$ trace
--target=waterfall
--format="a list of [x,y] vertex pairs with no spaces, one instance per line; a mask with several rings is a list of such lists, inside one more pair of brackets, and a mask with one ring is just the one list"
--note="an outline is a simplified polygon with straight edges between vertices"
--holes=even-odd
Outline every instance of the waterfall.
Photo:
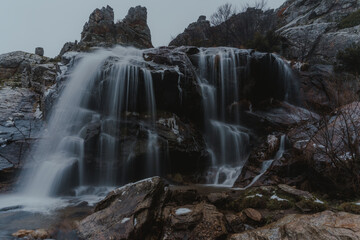
[[[209,182],[218,185],[232,186],[235,181],[248,157],[248,152],[249,136],[246,132],[246,129],[240,125],[238,113],[234,119],[229,119],[227,111],[229,105],[240,100],[239,89],[241,79],[236,68],[240,65],[240,53],[248,53],[246,51],[230,48],[211,48],[209,49],[201,49],[199,56],[199,83],[202,93],[203,99],[205,126],[205,137],[210,155],[212,159],[213,168],[217,168],[216,176],[208,180]],[[225,177],[220,183],[220,175],[225,175]]]
[[[128,183],[129,179],[122,179],[119,165],[125,168],[130,165],[134,152],[128,150],[124,152],[124,138],[127,134],[130,122],[128,118],[136,118],[140,125],[144,128],[144,132],[148,134],[147,153],[144,157],[148,164],[146,174],[151,176],[159,174],[159,150],[157,145],[158,139],[155,123],[156,117],[156,106],[151,73],[146,68],[146,64],[142,56],[142,51],[131,48],[118,47],[110,50],[98,50],[93,53],[84,54],[68,80],[55,108],[49,119],[49,124],[42,140],[30,155],[32,159],[28,159],[27,170],[22,177],[25,184],[20,192],[25,194],[42,197],[55,195],[71,186],[84,186],[88,184],[108,186],[119,184],[119,178]],[[89,148],[93,153],[94,160],[87,159]],[[88,137],[90,131],[95,132],[90,144]],[[100,169],[98,174],[91,171],[92,167]],[[132,145],[136,144],[137,139],[132,139]],[[78,174],[71,174],[76,170]],[[138,116],[143,111],[142,117]],[[75,175],[77,179],[73,179]]]
[[256,176],[254,178],[249,185],[244,188],[245,189],[249,188],[250,187],[257,182],[258,179],[267,172],[267,171],[271,166],[274,161],[281,159],[285,151],[285,144],[286,136],[284,135],[282,135],[280,140],[280,144],[279,149],[276,154],[274,158],[274,159],[264,161],[261,168],[260,173]]
[[[295,102],[297,95],[297,88],[291,69],[279,56],[272,54],[266,54],[231,48],[224,48],[213,48],[201,49],[198,55],[198,82],[202,92],[205,124],[205,138],[212,164],[212,168],[216,172],[210,175],[208,182],[217,185],[232,186],[239,175],[249,156],[250,140],[249,130],[241,125],[240,111],[237,110],[231,113],[230,108],[234,105],[238,104],[242,99],[252,100],[254,96],[249,95],[245,86],[251,86],[248,81],[254,81],[253,75],[260,81],[251,83],[252,85],[259,88],[257,92],[266,92],[265,96],[269,98],[274,97],[286,101]],[[256,67],[260,68],[263,73],[257,71]],[[268,86],[272,87],[266,93]],[[264,79],[270,79],[267,83]],[[262,74],[268,74],[264,77]],[[271,96],[272,92],[275,96]]]
[[[172,111],[177,107],[185,109],[191,104],[191,95],[193,90],[200,97],[197,87],[201,90],[204,119],[204,137],[212,165],[212,171],[208,178],[210,184],[232,186],[239,175],[250,154],[251,130],[243,126],[240,111],[232,109],[245,99],[255,106],[254,99],[269,99],[274,96],[280,100],[293,101],[295,86],[290,82],[292,71],[277,55],[256,53],[250,51],[231,48],[216,48],[200,49],[199,53],[194,55],[196,74],[190,65],[185,65],[185,71],[197,76],[198,86],[193,81],[191,89],[186,86],[187,77],[182,83],[180,68],[177,61],[171,59],[170,66],[151,60],[145,61],[146,51],[118,46],[112,49],[99,49],[91,53],[80,53],[74,62],[69,77],[65,82],[60,95],[48,118],[48,124],[41,137],[30,153],[20,177],[17,198],[0,198],[0,206],[23,206],[30,204],[30,209],[41,207],[47,202],[57,207],[62,206],[52,197],[73,195],[79,198],[81,194],[88,195],[102,193],[113,186],[120,185],[143,178],[163,174],[173,162],[164,162],[170,155],[168,147],[171,146],[158,124],[167,125],[176,136],[179,144],[186,140],[179,133],[181,125],[177,125],[174,115],[166,120],[157,116],[157,108],[156,99],[158,99],[159,116],[168,110],[160,100],[167,101],[170,95],[155,96],[155,92],[160,95],[166,90],[162,86],[158,89],[161,81],[152,82],[159,77],[164,82],[165,70],[176,73],[178,100],[171,103]],[[264,163],[261,175],[271,166],[271,160]],[[249,90],[249,86],[255,88],[259,87],[260,91]],[[189,60],[185,54],[186,61],[190,64],[194,59]],[[270,80],[266,82],[267,77],[262,74],[268,74]],[[278,153],[282,156],[281,147]],[[264,70],[258,72],[257,67]],[[185,161],[192,161],[191,157]]]

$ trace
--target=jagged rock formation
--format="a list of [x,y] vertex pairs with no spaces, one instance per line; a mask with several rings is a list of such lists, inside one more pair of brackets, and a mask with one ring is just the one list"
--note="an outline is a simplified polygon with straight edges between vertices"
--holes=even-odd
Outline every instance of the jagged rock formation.
[[323,63],[330,64],[334,63],[337,52],[359,42],[359,36],[360,26],[355,26],[343,29],[339,29],[338,24],[346,16],[360,8],[360,3],[356,0],[342,0],[338,1],[326,0],[321,1],[301,0],[289,0],[282,5],[277,11],[281,21],[281,27],[276,31],[284,38],[286,46],[282,55],[290,59],[295,59],[303,61],[309,61],[313,63]]
[[275,28],[277,24],[277,16],[274,10],[265,11],[265,12],[259,9],[250,8],[243,12],[231,17],[229,20],[217,26],[211,26],[209,21],[207,21],[205,16],[200,16],[197,22],[191,23],[185,30],[169,43],[169,46],[192,46],[205,47],[226,46],[239,47],[243,46],[254,37],[255,33],[265,33]]
[[109,47],[118,44],[126,46],[133,46],[139,48],[150,48],[152,47],[150,30],[147,24],[147,11],[145,7],[138,6],[129,9],[127,16],[121,21],[114,23],[114,10],[109,6],[97,9],[90,14],[89,21],[84,24],[80,42],[73,43],[69,42],[64,45],[59,55],[62,56],[65,52],[72,51],[85,51],[92,47]]

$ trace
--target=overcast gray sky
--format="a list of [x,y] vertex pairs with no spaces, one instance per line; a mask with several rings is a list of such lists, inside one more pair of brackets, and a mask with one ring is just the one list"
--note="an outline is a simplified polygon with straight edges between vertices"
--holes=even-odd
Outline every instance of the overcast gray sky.
[[[175,36],[180,33],[192,22],[196,21],[199,15],[205,15],[209,18],[211,14],[215,11],[217,7],[227,2],[233,3],[239,10],[246,3],[252,4],[255,0],[142,0],[1,0],[0,7],[0,54],[18,50],[30,52],[34,52],[35,47],[39,46],[44,47],[46,56],[53,57],[57,55],[65,42],[79,40],[83,25],[87,21],[90,14],[94,9],[109,5],[114,9],[115,15],[115,21],[124,18],[129,8],[133,6],[141,5],[147,7],[148,11],[148,22],[152,35],[153,46],[159,46],[166,45],[170,42],[171,36]],[[275,8],[279,7],[285,0],[268,0],[268,7]]]

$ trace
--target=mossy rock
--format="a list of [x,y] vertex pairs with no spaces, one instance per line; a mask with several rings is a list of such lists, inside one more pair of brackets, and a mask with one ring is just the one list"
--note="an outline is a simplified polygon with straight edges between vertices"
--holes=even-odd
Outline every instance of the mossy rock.
[[294,204],[303,212],[320,212],[325,211],[328,207],[327,203],[318,201],[314,199],[304,199]]
[[284,210],[292,208],[294,205],[295,204],[287,200],[280,201],[275,199],[270,199],[267,203],[266,208],[270,210]]
[[346,203],[344,203],[340,205],[340,210],[356,214],[360,214],[360,205],[358,205],[354,203],[350,202],[350,203],[348,202]]
[[348,48],[347,48],[343,51],[339,51],[336,57],[337,57],[337,61],[334,66],[336,71],[348,71],[356,74],[360,73],[360,44],[355,44]]
[[338,27],[340,29],[348,28],[353,27],[359,25],[360,25],[360,10],[358,10],[345,17],[339,22]]
[[268,200],[268,197],[259,194],[257,195],[251,196],[247,196],[242,199],[242,200],[238,202],[238,210],[242,210],[248,208],[262,209],[266,208]]

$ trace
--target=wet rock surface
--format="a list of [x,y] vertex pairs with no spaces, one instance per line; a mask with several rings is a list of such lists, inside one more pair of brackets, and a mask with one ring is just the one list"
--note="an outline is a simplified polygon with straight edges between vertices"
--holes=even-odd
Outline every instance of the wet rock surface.
[[39,118],[40,110],[36,110],[37,102],[38,100],[37,95],[28,89],[20,88],[13,89],[8,87],[0,88],[0,110],[1,114],[0,119],[0,139],[1,143],[0,150],[0,168],[2,169],[21,165],[24,158],[31,145],[36,141],[37,134],[39,133],[42,121]]

